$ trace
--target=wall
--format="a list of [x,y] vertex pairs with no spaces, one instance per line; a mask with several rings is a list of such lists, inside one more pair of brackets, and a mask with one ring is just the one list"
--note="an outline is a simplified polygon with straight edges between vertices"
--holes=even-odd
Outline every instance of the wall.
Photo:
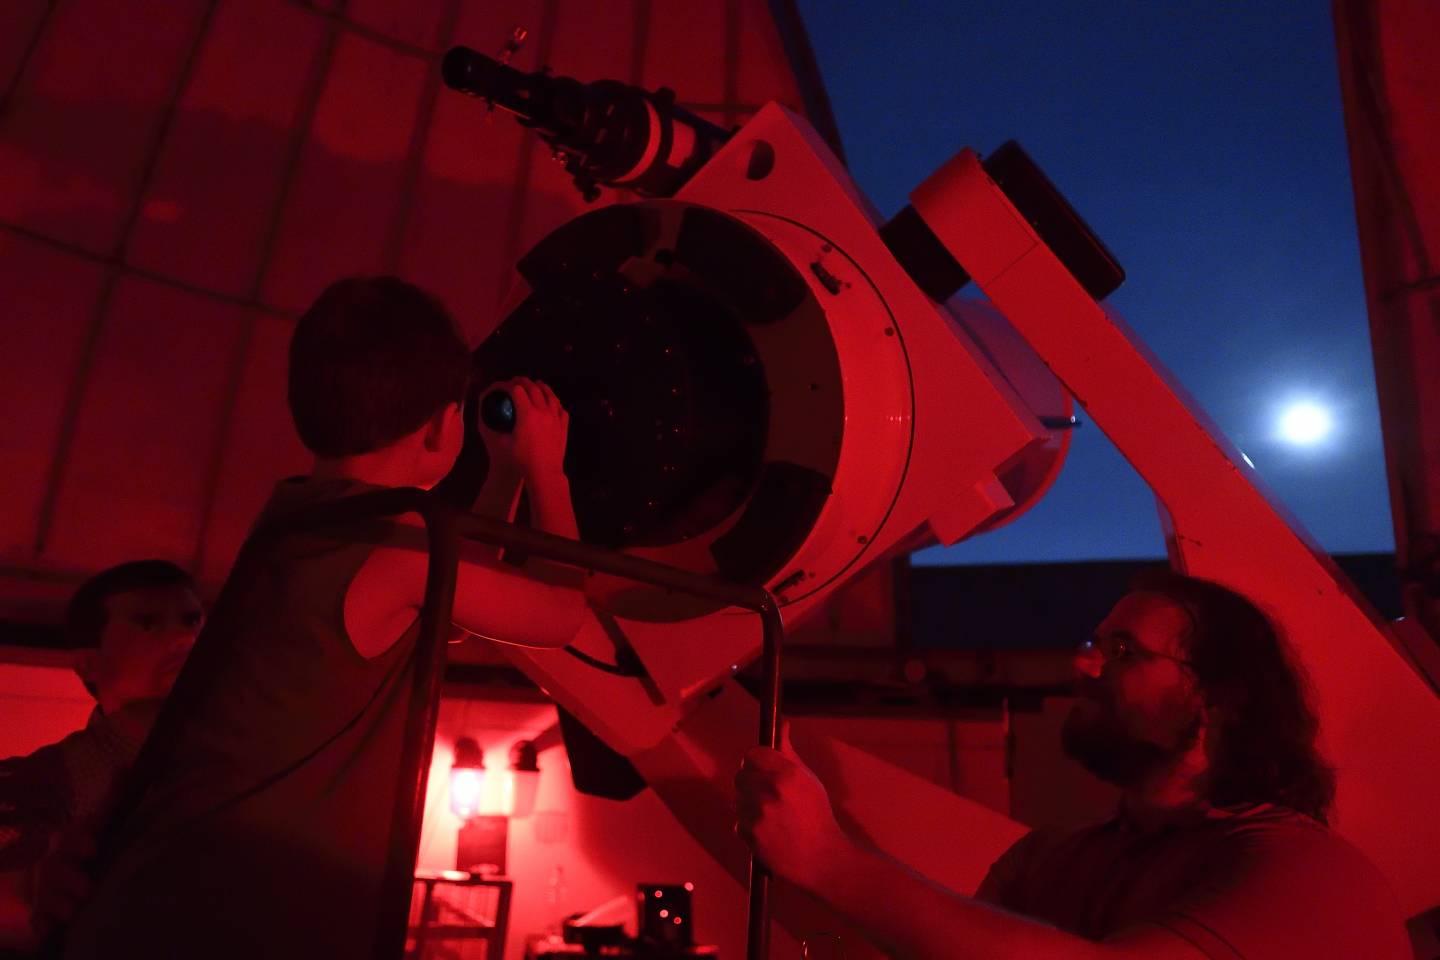
[[0,663],[0,758],[26,754],[83,726],[95,703],[72,670],[65,666]]

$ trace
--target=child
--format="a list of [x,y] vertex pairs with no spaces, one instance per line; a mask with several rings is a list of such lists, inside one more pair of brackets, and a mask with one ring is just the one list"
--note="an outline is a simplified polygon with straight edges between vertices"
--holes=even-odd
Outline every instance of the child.
[[86,880],[76,864],[63,857],[45,857],[64,831],[86,835],[110,799],[120,777],[134,760],[199,631],[204,611],[191,575],[167,560],[151,559],[125,563],[100,572],[82,583],[67,605],[64,633],[68,646],[82,651],[75,670],[97,703],[85,727],[26,756],[0,760],[0,949],[33,949],[38,942],[34,919],[37,868],[44,862],[50,874],[46,884],[49,911],[74,910],[68,895]]
[[[292,533],[251,543],[229,579],[161,722],[159,761],[141,802],[119,827],[95,891],[66,936],[67,957],[364,957],[372,955],[404,727],[410,700],[416,635],[427,567],[424,552],[367,544],[362,537],[388,528],[389,521],[373,521],[342,533]],[[299,436],[317,459],[309,476],[280,482],[260,521],[270,526],[315,504],[387,487],[431,487],[448,472],[462,445],[461,401],[471,372],[469,351],[443,307],[417,287],[391,277],[342,280],[328,288],[298,322],[290,345],[289,404]],[[586,607],[581,593],[473,560],[461,562],[454,611],[456,625],[482,636],[531,647],[563,647],[577,631]],[[527,483],[534,527],[573,539],[576,529],[563,469],[568,417],[547,386],[521,379],[508,384],[516,409],[516,430],[509,437],[485,436],[493,454],[512,457]]]

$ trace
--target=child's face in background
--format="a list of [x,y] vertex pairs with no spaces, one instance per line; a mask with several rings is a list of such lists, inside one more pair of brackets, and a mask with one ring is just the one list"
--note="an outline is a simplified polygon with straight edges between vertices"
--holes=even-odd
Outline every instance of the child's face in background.
[[205,617],[199,597],[186,585],[171,585],[116,593],[105,599],[106,623],[101,633],[100,646],[80,666],[80,675],[94,688],[98,702],[109,713],[135,702],[162,699],[167,695],[194,644]]

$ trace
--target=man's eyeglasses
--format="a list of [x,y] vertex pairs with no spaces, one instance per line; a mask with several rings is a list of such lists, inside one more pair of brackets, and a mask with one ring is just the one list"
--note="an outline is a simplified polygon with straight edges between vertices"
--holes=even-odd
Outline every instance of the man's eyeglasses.
[[1189,660],[1149,650],[1141,646],[1131,637],[1123,633],[1116,633],[1089,637],[1080,643],[1080,651],[1085,654],[1098,653],[1105,663],[1120,661],[1136,661],[1146,658],[1154,658],[1169,659],[1185,666],[1193,666]]

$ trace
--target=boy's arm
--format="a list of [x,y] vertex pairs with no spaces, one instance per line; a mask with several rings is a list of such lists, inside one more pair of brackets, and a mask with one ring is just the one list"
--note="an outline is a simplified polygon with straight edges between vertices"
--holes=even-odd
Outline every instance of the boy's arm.
[[[511,567],[497,565],[484,558],[494,549],[462,544],[462,559],[458,570],[453,622],[464,630],[503,643],[542,648],[564,647],[573,639],[588,612],[585,598],[578,588],[582,574],[562,565],[548,564],[530,577]],[[577,530],[563,464],[569,417],[548,387],[522,378],[507,383],[516,409],[516,430],[508,437],[486,432],[493,460],[503,455],[517,466],[530,494],[532,527],[559,536],[576,539]],[[414,549],[384,547],[374,550],[347,590],[344,615],[346,629],[358,653],[370,658],[387,651],[414,621],[423,598],[427,566],[424,532],[416,529]],[[538,575],[547,579],[576,586],[544,582]]]
[[[465,560],[463,548],[458,571],[452,622],[463,630],[501,643],[540,648],[556,648],[566,646],[578,631],[587,610],[583,594],[576,589],[542,582],[518,571],[483,560]],[[415,527],[415,548],[383,547],[375,549],[350,584],[344,603],[345,630],[357,652],[368,659],[384,653],[416,622],[423,599],[428,564],[424,530]]]
[[510,455],[519,467],[530,495],[533,526],[539,530],[574,540],[578,535],[564,463],[568,437],[568,415],[551,389],[546,384],[517,377],[508,383],[515,410],[515,429],[509,436],[487,433],[486,440]]
[[[515,465],[528,493],[531,525],[535,529],[569,539],[579,539],[569,484],[563,465],[568,436],[568,415],[547,385],[518,377],[508,383],[515,409],[515,432],[509,436],[483,431],[487,446],[498,455],[502,454]],[[536,558],[527,560],[524,569],[546,582],[579,588],[583,583],[583,574],[574,568]],[[501,457],[492,457],[492,470]]]
[[[503,567],[462,563],[456,593],[454,620],[460,627],[489,639],[530,647],[564,647],[576,635],[588,610],[580,587],[584,581],[581,570],[536,559],[525,564],[531,576],[518,576]],[[529,496],[531,527],[567,539],[579,538],[568,482],[563,466],[568,436],[568,415],[551,389],[542,383],[519,377],[506,383],[515,409],[515,429],[509,436],[485,431],[485,439],[492,452],[492,464],[503,454],[517,466]]]

